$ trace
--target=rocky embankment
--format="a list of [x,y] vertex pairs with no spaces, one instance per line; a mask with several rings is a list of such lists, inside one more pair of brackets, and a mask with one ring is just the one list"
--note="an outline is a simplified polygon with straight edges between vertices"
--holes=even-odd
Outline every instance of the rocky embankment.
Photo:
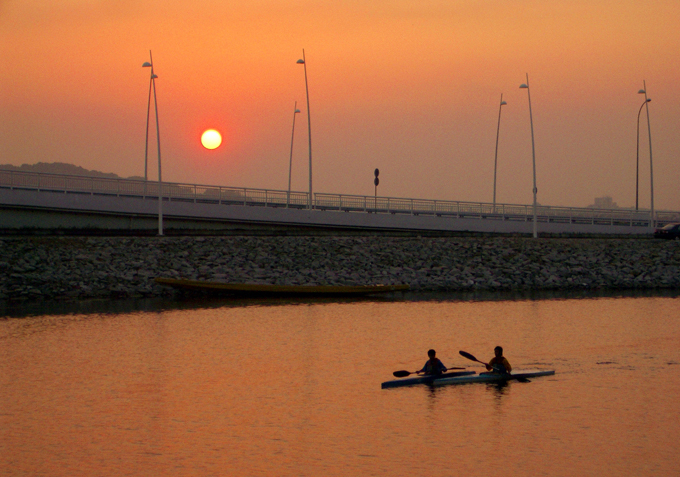
[[408,284],[417,291],[523,290],[628,289],[680,288],[680,242],[639,239],[593,239],[465,238],[324,237],[176,237],[102,238],[42,237],[0,238],[0,300],[74,299],[104,297],[155,297],[173,294],[171,290],[153,283],[156,276],[236,282],[280,284]]

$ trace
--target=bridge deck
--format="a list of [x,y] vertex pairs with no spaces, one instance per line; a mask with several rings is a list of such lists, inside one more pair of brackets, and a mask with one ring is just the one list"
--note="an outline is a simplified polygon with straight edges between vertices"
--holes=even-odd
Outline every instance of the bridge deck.
[[[344,227],[522,233],[531,233],[535,213],[530,205],[502,204],[317,193],[309,211],[309,194],[302,192],[228,187],[175,183],[163,183],[160,189],[158,182],[8,171],[0,171],[0,205],[4,210],[21,209],[27,216],[32,211],[75,214],[101,214],[153,218],[158,212],[158,198],[162,195],[165,220],[200,220],[272,223],[321,227]],[[650,234],[653,226],[649,211],[540,206],[535,210],[540,232],[561,233]],[[680,212],[656,211],[654,226],[680,220]],[[15,213],[12,223],[0,224],[0,228],[30,226]],[[101,227],[112,226],[102,222]]]

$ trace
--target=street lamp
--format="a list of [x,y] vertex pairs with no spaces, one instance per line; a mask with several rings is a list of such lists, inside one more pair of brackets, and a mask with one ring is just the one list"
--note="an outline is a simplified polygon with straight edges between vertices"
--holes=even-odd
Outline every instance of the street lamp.
[[[152,74],[152,78],[150,78],[149,87],[148,97],[147,112],[146,127],[145,146],[145,159],[144,180],[147,181],[148,179],[148,142],[149,132],[150,112],[150,108],[152,92],[153,79],[153,72]],[[145,62],[142,67],[151,67],[151,63]],[[146,183],[145,185],[145,194],[146,192]]]
[[638,203],[639,195],[639,135],[640,137],[639,130],[640,114],[642,109],[647,103],[651,101],[651,97],[645,100],[639,110],[637,118],[637,136],[636,159],[636,204],[635,209],[637,212],[639,201]]
[[[154,72],[151,51],[150,52],[150,62],[146,62],[141,66],[150,68],[150,92],[152,88],[153,92],[155,108],[157,135],[158,167],[158,182],[159,184],[158,199],[159,210],[158,215],[158,235],[163,236],[163,223],[162,200],[162,189],[161,166],[161,154],[159,128],[159,122],[155,81],[158,77]],[[147,112],[146,152],[145,157],[145,163],[148,152],[148,136],[149,122],[150,100],[150,93],[149,94],[149,104]],[[146,178],[146,164],[145,166],[145,180]]]
[[294,112],[292,129],[291,144],[290,152],[289,173],[288,189],[287,200],[287,206],[288,208],[290,203],[291,183],[292,167],[293,145],[294,137],[295,123],[296,115],[301,112],[297,107],[297,100],[294,106]]
[[649,103],[649,99],[646,92],[646,83],[643,79],[643,89],[639,90],[638,94],[645,94],[645,101],[647,118],[648,130],[648,137],[650,157],[650,187],[651,191],[650,224],[650,228],[654,229],[655,225],[654,193],[653,184],[653,172],[652,149],[651,128],[650,124],[648,104]]
[[533,174],[533,237],[537,239],[537,198],[536,175],[535,148],[533,123],[530,93],[528,73],[526,75],[527,83],[519,85],[521,89],[527,89],[529,105],[531,130],[532,146]]
[[311,211],[312,207],[312,149],[311,126],[309,96],[307,75],[305,54],[303,48],[303,58],[298,60],[297,60],[296,64],[302,64],[304,67],[305,80],[306,92],[307,103],[308,117],[308,127],[309,149],[309,192],[308,207]]
[[502,100],[503,96],[501,93],[501,98],[500,102],[498,120],[497,133],[495,154],[494,169],[494,175],[493,198],[493,209],[495,214],[496,208],[496,186],[497,164],[497,158],[499,138],[500,123],[501,117],[501,112],[502,106],[508,104]]

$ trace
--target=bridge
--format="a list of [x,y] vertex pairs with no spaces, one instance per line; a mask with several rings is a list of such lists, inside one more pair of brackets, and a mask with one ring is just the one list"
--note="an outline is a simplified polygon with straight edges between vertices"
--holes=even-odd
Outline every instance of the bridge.
[[[434,200],[321,193],[315,193],[309,210],[309,193],[262,189],[215,186],[125,179],[118,179],[0,170],[0,231],[6,234],[33,231],[90,231],[128,233],[149,233],[157,228],[160,196],[165,229],[170,233],[231,232],[247,229],[278,231],[285,229],[377,232],[382,231],[446,234],[477,233],[531,234],[533,229],[533,207],[529,205]],[[577,235],[603,234],[649,236],[655,226],[680,220],[680,212],[657,210],[653,221],[648,210],[583,208],[539,206],[537,210],[538,234]]]

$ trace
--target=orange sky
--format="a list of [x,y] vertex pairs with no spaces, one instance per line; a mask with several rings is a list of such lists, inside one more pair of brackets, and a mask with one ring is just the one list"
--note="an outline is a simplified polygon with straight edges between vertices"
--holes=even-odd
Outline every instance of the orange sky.
[[[373,169],[381,168],[379,195],[472,201],[492,201],[493,164],[500,93],[504,94],[498,162],[498,202],[527,204],[532,201],[531,137],[527,93],[518,87],[529,73],[534,123],[539,203],[550,205],[587,206],[597,197],[610,194],[621,207],[635,205],[636,114],[644,99],[636,93],[646,79],[649,94],[654,166],[655,208],[679,210],[680,156],[680,4],[677,0],[637,1],[432,0],[312,1],[258,0],[248,2],[206,1],[21,0],[0,2],[0,163],[66,162],[123,176],[144,175],[144,140],[149,70],[140,68],[152,49],[157,79],[164,180],[229,186],[286,189],[294,101],[303,112],[296,117],[293,189],[305,191],[308,186],[307,122],[303,68],[295,62],[306,51],[311,109],[315,192],[373,194]],[[640,138],[640,206],[649,207],[649,153],[644,110]],[[210,127],[222,131],[224,144],[213,152],[200,147],[200,134]],[[150,178],[156,178],[156,147],[151,148]]]

